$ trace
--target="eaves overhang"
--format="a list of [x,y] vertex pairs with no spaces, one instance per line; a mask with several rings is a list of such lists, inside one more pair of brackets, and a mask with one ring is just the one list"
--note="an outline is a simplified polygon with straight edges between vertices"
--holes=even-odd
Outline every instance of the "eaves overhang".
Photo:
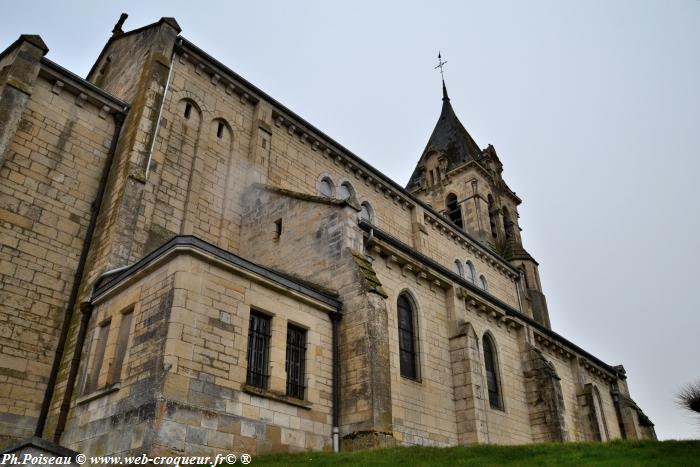
[[209,262],[215,263],[223,268],[232,270],[256,282],[270,286],[320,308],[329,313],[339,313],[342,308],[342,302],[336,298],[307,285],[294,280],[273,270],[254,263],[194,236],[186,235],[175,237],[132,265],[122,269],[118,273],[111,275],[102,282],[96,284],[91,299],[92,305],[97,305],[103,302],[123,288],[146,275],[150,271],[179,255],[189,254]]
[[62,85],[77,94],[84,94],[86,99],[99,107],[106,107],[111,113],[125,113],[130,106],[125,102],[102,89],[58,64],[43,56],[41,63],[40,75],[51,82],[61,81]]

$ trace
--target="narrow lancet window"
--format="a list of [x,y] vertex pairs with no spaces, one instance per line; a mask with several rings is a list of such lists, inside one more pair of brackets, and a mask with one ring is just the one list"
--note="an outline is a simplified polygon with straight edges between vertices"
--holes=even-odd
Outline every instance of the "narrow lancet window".
[[483,338],[483,350],[489,401],[491,408],[503,410],[498,373],[496,348],[492,339],[487,333]]
[[406,294],[401,294],[398,299],[397,306],[400,361],[400,374],[405,377],[418,380],[417,361],[414,308],[410,299]]

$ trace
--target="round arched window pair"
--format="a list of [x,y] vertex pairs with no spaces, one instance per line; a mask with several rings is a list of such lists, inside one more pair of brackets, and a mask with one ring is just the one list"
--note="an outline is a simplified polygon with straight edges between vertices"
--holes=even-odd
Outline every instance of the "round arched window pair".
[[[334,197],[335,193],[335,185],[332,180],[328,177],[323,177],[319,183],[319,191],[322,196],[330,198]],[[349,198],[355,194],[354,188],[352,186],[349,182],[343,182],[340,186],[338,190],[338,198],[343,200]]]

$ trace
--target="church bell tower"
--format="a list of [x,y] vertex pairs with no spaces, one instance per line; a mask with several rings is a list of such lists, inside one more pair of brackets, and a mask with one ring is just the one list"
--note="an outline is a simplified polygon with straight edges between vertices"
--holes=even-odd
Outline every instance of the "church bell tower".
[[441,214],[456,227],[464,231],[508,261],[513,267],[521,271],[520,285],[524,299],[523,310],[543,326],[551,328],[545,297],[540,283],[537,261],[523,248],[517,208],[522,201],[507,185],[502,176],[503,166],[493,146],[489,144],[485,149],[481,149],[459,120],[453,108],[443,78],[442,83],[442,109],[435,127],[407,185],[406,189]]

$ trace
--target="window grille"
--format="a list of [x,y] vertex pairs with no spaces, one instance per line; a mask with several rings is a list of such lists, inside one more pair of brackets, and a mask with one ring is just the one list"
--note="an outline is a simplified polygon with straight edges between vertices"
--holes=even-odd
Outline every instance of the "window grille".
[[247,363],[247,384],[260,388],[266,389],[268,384],[269,343],[270,337],[270,318],[259,313],[251,312],[249,325]]
[[305,374],[306,340],[306,330],[290,325],[287,332],[286,360],[287,384],[286,391],[287,395],[299,399],[304,399],[305,391]]

